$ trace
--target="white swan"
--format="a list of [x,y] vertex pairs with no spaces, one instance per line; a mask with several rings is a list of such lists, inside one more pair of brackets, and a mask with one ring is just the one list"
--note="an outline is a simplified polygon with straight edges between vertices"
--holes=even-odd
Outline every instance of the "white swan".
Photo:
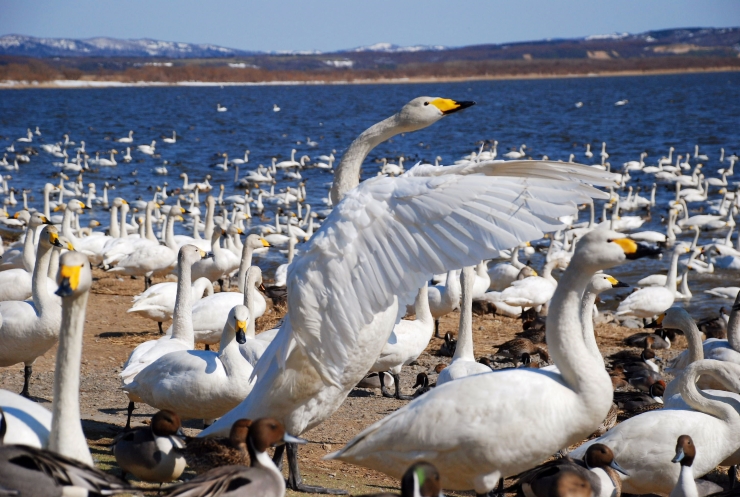
[[114,155],[118,153],[117,150],[111,150],[110,155],[110,159],[108,159],[102,158],[97,161],[97,165],[99,166],[108,167],[112,167],[117,165],[117,162],[115,160]]
[[[727,339],[718,339],[712,338],[705,340],[701,346],[701,353],[703,358],[728,362],[740,365],[740,313],[736,310],[736,306],[740,303],[740,293],[736,297],[727,327]],[[691,347],[677,356],[670,362],[667,371],[675,375],[680,374],[690,364],[697,359],[697,352],[692,352]],[[699,388],[724,389],[721,383],[717,382],[712,378],[700,378],[698,384]]]
[[262,274],[259,266],[251,266],[247,269],[246,276],[246,281],[244,285],[245,293],[245,305],[249,312],[250,318],[247,324],[246,338],[246,342],[238,346],[242,355],[252,366],[255,366],[271,342],[278,330],[277,329],[265,331],[256,336],[255,331],[255,320],[250,317],[255,315],[257,310],[256,299],[257,292],[256,287],[262,284]]
[[489,289],[495,291],[501,291],[510,286],[513,281],[515,281],[524,264],[518,260],[518,256],[520,247],[513,247],[511,251],[510,261],[505,263],[499,263],[495,265],[488,270],[488,274],[491,281]]
[[[562,276],[547,317],[547,342],[549,352],[560,373],[526,369],[505,370],[470,376],[438,387],[366,429],[331,457],[378,470],[397,477],[412,462],[423,459],[439,467],[446,488],[464,490],[473,489],[479,494],[487,493],[497,485],[500,478],[516,474],[535,466],[560,449],[585,438],[601,424],[612,405],[612,386],[601,360],[591,355],[584,341],[581,325],[582,294],[596,272],[624,262],[626,258],[639,256],[636,243],[615,232],[595,230],[584,236],[579,242],[570,265]],[[522,433],[526,433],[527,444],[520,443]]]
[[444,285],[436,285],[428,288],[428,292],[430,311],[435,321],[435,336],[439,337],[439,318],[440,318],[460,308],[461,291],[459,275],[457,270],[452,270],[447,272],[446,280]]
[[[192,320],[191,265],[205,256],[205,252],[192,245],[185,245],[179,250],[177,267],[178,271],[177,292],[171,335],[141,343],[130,354],[120,374],[123,388],[134,380],[137,374],[156,359],[170,352],[194,349],[195,344]],[[134,402],[141,401],[137,396],[129,395],[128,417],[126,427],[130,427],[130,420],[134,407]]]
[[720,361],[702,360],[689,365],[678,379],[678,390],[690,409],[668,408],[646,412],[618,424],[601,437],[587,442],[571,453],[572,457],[581,457],[592,443],[601,443],[610,447],[628,474],[622,477],[623,491],[636,494],[655,493],[665,495],[670,493],[678,478],[680,469],[670,461],[675,453],[675,441],[680,435],[689,434],[699,449],[694,464],[695,477],[699,477],[710,471],[735,452],[740,445],[740,418],[737,401],[707,394],[697,389],[696,382],[702,375],[710,374],[732,392],[740,392],[740,366]]
[[[612,183],[614,177],[579,165],[537,161],[485,162],[446,167],[416,166],[400,178],[375,177],[359,186],[359,170],[370,149],[401,132],[410,132],[433,124],[446,115],[473,104],[420,96],[403,107],[398,113],[364,131],[347,150],[335,174],[331,194],[334,211],[290,267],[288,277],[288,317],[256,368],[257,382],[248,399],[200,434],[204,436],[226,433],[235,419],[268,413],[284,421],[291,432],[301,433],[327,419],[368,371],[389,337],[398,315],[432,274],[476,263],[493,255],[494,251],[509,247],[560,227],[552,216],[573,214],[577,203],[603,194],[578,182]],[[303,488],[294,451],[291,456],[291,488]],[[382,249],[381,240],[397,244],[394,250]],[[526,190],[539,201],[524,200],[522,193]],[[439,245],[459,248],[447,250],[431,248]]]
[[[220,292],[203,298],[194,304],[192,311],[192,324],[195,336],[195,342],[199,343],[214,344],[219,343],[226,317],[232,308],[245,302],[245,294],[244,284],[246,271],[251,265],[251,261],[254,250],[269,247],[269,243],[257,235],[249,235],[243,247],[238,279],[239,292]],[[266,309],[266,302],[261,293],[255,291],[254,313],[249,318],[256,319],[262,316]],[[174,328],[174,324],[165,333],[170,334]]]
[[457,344],[451,364],[440,372],[437,381],[438,386],[451,381],[477,374],[491,372],[490,368],[483,364],[476,362],[473,349],[472,311],[473,289],[476,274],[471,266],[462,269],[461,279],[462,299]]
[[[410,400],[411,396],[402,396],[400,392],[400,373],[403,367],[417,360],[431,340],[434,328],[434,321],[430,311],[426,282],[418,292],[414,304],[415,320],[401,320],[394,327],[388,340],[382,349],[380,355],[371,368],[369,372],[378,372],[380,381],[382,394],[387,397],[393,397],[386,389],[384,372],[390,372],[395,385],[395,398]],[[468,289],[468,299],[470,299],[470,289]]]
[[136,148],[141,152],[148,155],[154,155],[156,147],[156,140],[152,140],[151,144],[149,145],[140,145]]
[[488,292],[486,300],[494,302],[503,302],[510,306],[527,308],[540,306],[546,304],[552,297],[557,287],[557,281],[552,276],[552,270],[556,268],[564,269],[567,265],[562,258],[556,258],[551,260],[546,263],[541,276],[537,275],[526,277],[520,280],[513,281],[511,285],[500,293],[492,292]]
[[133,143],[133,137],[134,131],[130,129],[128,136],[119,138],[115,141],[122,143]]
[[220,105],[222,104],[218,103],[217,103],[217,109],[216,107],[217,112],[225,112],[229,109],[226,107]]
[[524,151],[527,147],[523,144],[518,151],[511,151],[504,154],[502,155],[508,159],[519,159],[523,158],[527,155]]
[[192,271],[192,278],[207,277],[211,282],[221,281],[223,291],[223,279],[230,273],[239,267],[241,259],[229,250],[221,247],[220,239],[227,235],[241,234],[242,230],[232,224],[227,229],[221,228],[216,228],[213,233],[211,240],[211,251],[214,257],[196,262],[193,266]]
[[676,245],[673,251],[668,274],[666,278],[664,286],[655,286],[642,288],[627,296],[619,305],[616,311],[616,316],[632,316],[640,318],[650,318],[660,314],[673,305],[676,295],[677,266],[680,255],[689,252],[689,245],[682,243]]
[[177,140],[176,131],[173,130],[171,138],[167,137],[163,138],[163,142],[165,143],[172,144],[176,143]]
[[10,366],[21,362],[25,364],[25,377],[22,395],[29,397],[29,386],[33,364],[38,357],[42,355],[57,343],[61,316],[61,308],[49,294],[47,286],[47,273],[54,246],[62,246],[57,229],[53,226],[45,226],[41,233],[33,273],[33,302],[21,301],[12,301],[0,302],[0,341],[3,345],[0,349],[0,367]]
[[126,385],[124,389],[127,393],[134,395],[155,408],[172,410],[184,419],[198,419],[211,420],[221,416],[240,403],[251,391],[252,384],[250,380],[253,368],[241,355],[238,345],[246,341],[245,335],[247,322],[250,318],[246,306],[238,305],[229,312],[221,339],[218,353],[208,351],[186,350],[169,353],[157,359],[137,374],[133,382]]

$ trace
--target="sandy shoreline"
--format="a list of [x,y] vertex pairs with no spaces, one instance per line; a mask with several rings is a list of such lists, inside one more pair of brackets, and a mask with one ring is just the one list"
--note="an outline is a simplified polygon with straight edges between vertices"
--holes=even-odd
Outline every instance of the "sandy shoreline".
[[739,67],[726,66],[728,67],[705,68],[648,70],[606,71],[595,73],[553,74],[544,74],[536,73],[520,75],[505,74],[455,78],[451,77],[439,78],[435,77],[378,79],[363,79],[339,81],[276,81],[254,82],[208,82],[196,81],[166,82],[149,82],[145,81],[131,82],[125,82],[105,80],[57,80],[45,82],[11,81],[0,81],[0,90],[27,89],[86,89],[109,88],[154,87],[212,87],[235,86],[284,86],[307,85],[347,85],[370,84],[399,84],[444,83],[478,81],[501,80],[565,79],[599,77],[619,77],[709,73],[734,72],[740,71]]

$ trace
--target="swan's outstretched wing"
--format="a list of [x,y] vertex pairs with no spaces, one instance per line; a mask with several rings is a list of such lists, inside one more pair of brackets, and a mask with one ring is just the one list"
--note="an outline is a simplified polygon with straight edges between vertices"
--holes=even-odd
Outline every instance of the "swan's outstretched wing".
[[354,358],[345,349],[354,347],[359,333],[378,313],[389,308],[397,295],[401,308],[413,301],[419,287],[434,274],[474,264],[491,256],[494,251],[515,246],[522,242],[542,237],[545,232],[562,228],[558,217],[575,213],[577,204],[606,194],[586,184],[613,184],[613,175],[579,165],[532,161],[518,161],[510,163],[491,162],[462,167],[428,168],[434,175],[412,175],[396,178],[377,177],[364,182],[345,196],[311,240],[301,256],[296,258],[288,269],[288,306],[295,339],[325,381],[330,384]]

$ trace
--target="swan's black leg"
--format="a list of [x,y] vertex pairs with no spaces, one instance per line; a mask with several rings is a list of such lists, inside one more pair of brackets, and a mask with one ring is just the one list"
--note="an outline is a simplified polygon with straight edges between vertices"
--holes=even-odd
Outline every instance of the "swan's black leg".
[[347,491],[340,489],[332,489],[318,486],[308,485],[303,482],[298,465],[297,452],[297,444],[292,443],[288,443],[286,448],[289,470],[289,476],[287,482],[287,488],[298,492],[324,494],[339,495],[348,495]]
[[379,375],[379,379],[381,387],[381,392],[383,397],[394,398],[394,395],[389,392],[385,384],[385,372],[380,372]]
[[285,451],[285,444],[276,447],[274,454],[272,459],[278,470],[282,472],[283,464],[283,455]]
[[32,373],[32,365],[24,365],[24,385],[20,395],[27,398],[30,398],[29,391],[30,381]]
[[162,322],[158,322],[159,334],[162,335],[164,334],[162,324]]
[[392,374],[393,377],[395,385],[395,398],[399,400],[413,400],[413,396],[401,395],[400,390],[400,375],[398,374]]
[[736,485],[737,481],[737,477],[738,467],[737,465],[734,465],[729,468],[728,475],[729,479],[730,489],[734,489]]
[[439,333],[439,319],[435,319],[435,337],[438,338],[442,338]]
[[132,401],[130,401],[127,407],[127,421],[125,426],[125,430],[130,430],[131,417],[133,412],[135,409],[135,403]]

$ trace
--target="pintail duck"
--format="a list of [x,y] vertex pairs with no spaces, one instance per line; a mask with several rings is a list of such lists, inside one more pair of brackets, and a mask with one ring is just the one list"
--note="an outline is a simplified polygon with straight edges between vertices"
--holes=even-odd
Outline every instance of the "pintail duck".
[[178,478],[185,469],[186,461],[181,452],[184,444],[180,436],[183,436],[180,418],[174,411],[162,410],[153,415],[150,427],[140,427],[123,433],[117,437],[113,452],[117,462],[125,473],[129,473],[143,481],[161,483],[170,482]]

